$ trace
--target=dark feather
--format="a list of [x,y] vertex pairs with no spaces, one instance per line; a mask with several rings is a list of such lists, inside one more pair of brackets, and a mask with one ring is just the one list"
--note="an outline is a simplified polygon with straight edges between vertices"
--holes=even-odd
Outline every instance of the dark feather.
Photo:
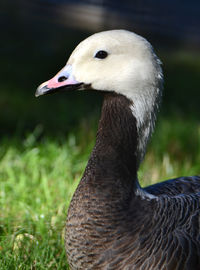
[[159,183],[146,187],[144,190],[152,194],[159,196],[163,194],[165,194],[169,196],[172,196],[180,194],[190,194],[200,192],[200,176],[193,176],[191,177],[181,177],[174,179],[169,180]]

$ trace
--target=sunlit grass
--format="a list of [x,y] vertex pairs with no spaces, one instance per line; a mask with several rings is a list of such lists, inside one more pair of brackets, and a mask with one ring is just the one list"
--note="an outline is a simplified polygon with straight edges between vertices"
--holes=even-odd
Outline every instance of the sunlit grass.
[[64,229],[67,210],[71,197],[77,185],[86,162],[85,154],[77,144],[74,135],[70,135],[66,141],[61,143],[49,139],[45,139],[37,143],[35,142],[33,133],[22,142],[18,139],[9,142],[3,141],[1,143],[8,146],[1,151],[0,173],[1,185],[0,198],[1,196],[1,215],[0,232],[1,236],[0,251],[0,269],[61,269],[66,268],[66,263],[64,247]]
[[[4,138],[1,141],[1,146],[0,155],[1,159],[0,166],[0,177],[1,181],[0,200],[1,215],[0,230],[1,239],[0,246],[0,269],[66,269],[67,265],[64,248],[64,230],[67,211],[70,200],[82,174],[95,139],[95,131],[92,127],[88,132],[88,128],[84,123],[76,133],[76,137],[73,133],[67,137],[49,139],[44,137],[38,141],[40,127],[37,127],[34,132],[30,134],[23,140],[17,137],[10,140]],[[146,157],[139,172],[140,183],[144,186],[159,181],[169,178],[185,175],[192,175],[200,173],[200,127],[197,121],[187,121],[178,118],[174,119],[167,119],[161,118],[148,150]]]
[[186,120],[178,117],[170,118],[161,118],[156,129],[155,133],[152,138],[151,142],[147,150],[147,154],[139,172],[139,177],[141,181],[142,186],[144,186],[168,179],[177,177],[182,176],[195,175],[200,174],[200,125],[198,121],[190,119]]

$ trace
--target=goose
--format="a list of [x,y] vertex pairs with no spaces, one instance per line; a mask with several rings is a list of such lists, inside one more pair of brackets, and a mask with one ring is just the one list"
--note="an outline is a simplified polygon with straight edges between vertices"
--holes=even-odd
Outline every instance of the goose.
[[71,90],[80,90],[99,91],[104,97],[96,138],[96,142],[83,175],[70,203],[66,225],[65,242],[67,258],[71,270],[89,269],[126,270],[200,270],[200,176],[182,177],[166,181],[142,188],[138,182],[137,172],[145,154],[147,143],[153,130],[162,94],[163,76],[160,61],[154,52],[152,47],[146,39],[132,32],[125,30],[110,30],[91,35],[76,47],[64,68],[51,79],[37,87],[36,96]]

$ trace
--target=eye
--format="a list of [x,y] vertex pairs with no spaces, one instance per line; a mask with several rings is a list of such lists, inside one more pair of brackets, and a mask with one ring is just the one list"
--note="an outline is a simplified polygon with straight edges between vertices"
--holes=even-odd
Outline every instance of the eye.
[[108,53],[106,51],[102,50],[101,50],[97,52],[94,57],[96,58],[103,59],[107,57],[108,55]]

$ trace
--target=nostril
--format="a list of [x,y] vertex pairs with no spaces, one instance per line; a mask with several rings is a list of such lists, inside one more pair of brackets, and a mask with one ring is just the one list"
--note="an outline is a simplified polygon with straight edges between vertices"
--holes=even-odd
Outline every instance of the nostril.
[[58,82],[62,82],[68,79],[68,77],[62,76],[58,78]]

